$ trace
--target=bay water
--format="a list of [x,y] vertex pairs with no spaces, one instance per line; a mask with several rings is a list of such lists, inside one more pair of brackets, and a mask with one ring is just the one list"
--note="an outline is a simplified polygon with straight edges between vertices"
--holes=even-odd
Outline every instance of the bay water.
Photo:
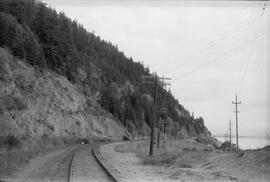
[[[270,140],[266,138],[262,137],[239,137],[238,142],[239,140],[239,148],[242,149],[255,149],[262,148],[268,145],[270,145]],[[225,140],[229,140],[228,138],[224,137],[223,137],[217,136],[219,137],[214,137],[217,138],[219,141],[224,142]],[[236,144],[236,138],[234,137],[232,137],[232,143]]]

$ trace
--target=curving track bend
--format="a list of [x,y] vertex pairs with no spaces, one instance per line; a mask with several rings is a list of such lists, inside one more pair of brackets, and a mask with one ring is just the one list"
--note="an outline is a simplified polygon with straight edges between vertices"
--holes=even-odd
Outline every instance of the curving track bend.
[[112,181],[111,179],[104,170],[99,164],[96,160],[92,153],[93,145],[89,144],[90,145],[83,145],[60,150],[51,152],[45,155],[39,156],[34,159],[22,170],[17,173],[12,179],[9,179],[6,181],[34,182],[94,182],[92,181],[105,182]]

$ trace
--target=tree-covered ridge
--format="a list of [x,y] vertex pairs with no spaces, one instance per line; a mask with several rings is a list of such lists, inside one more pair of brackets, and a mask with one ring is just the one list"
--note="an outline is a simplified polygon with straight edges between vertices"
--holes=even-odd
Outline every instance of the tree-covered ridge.
[[[102,39],[94,34],[89,32],[79,23],[66,17],[64,13],[58,13],[53,9],[48,7],[43,3],[32,0],[1,0],[0,5],[0,46],[8,48],[12,54],[41,69],[45,69],[53,71],[66,77],[75,84],[79,85],[85,95],[88,96],[98,93],[100,105],[111,113],[126,125],[132,125],[138,130],[143,127],[145,122],[149,125],[153,119],[153,105],[150,101],[154,94],[154,90],[153,86],[145,86],[142,82],[142,75],[149,74],[149,70],[142,64],[138,62],[134,62],[132,58],[127,58],[123,52],[119,51],[116,45]],[[168,108],[168,115],[172,120],[172,126],[177,126],[184,127],[196,133],[202,133],[205,127],[202,118],[195,119],[190,114],[183,106],[181,106],[171,93],[160,87],[159,90],[158,102],[159,108],[164,107]]]

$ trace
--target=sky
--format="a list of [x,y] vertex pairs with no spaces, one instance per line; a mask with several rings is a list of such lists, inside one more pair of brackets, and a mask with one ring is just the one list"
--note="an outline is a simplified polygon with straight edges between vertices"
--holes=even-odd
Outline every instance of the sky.
[[230,118],[233,124],[233,135],[235,130],[235,121],[234,106],[231,101],[235,99],[236,91],[241,102],[239,106],[239,135],[248,136],[264,136],[266,130],[270,131],[270,99],[269,95],[270,57],[270,5],[268,1],[263,12],[264,2],[224,1],[215,2],[211,1],[152,1],[117,1],[57,0],[42,0],[58,11],[62,11],[70,18],[78,21],[89,31],[117,45],[120,50],[124,52],[127,57],[131,57],[136,61],[143,62],[152,72],[156,71],[160,76],[171,77],[171,91],[181,104],[197,117],[201,116],[205,119],[205,124],[212,134],[222,135],[228,132]]

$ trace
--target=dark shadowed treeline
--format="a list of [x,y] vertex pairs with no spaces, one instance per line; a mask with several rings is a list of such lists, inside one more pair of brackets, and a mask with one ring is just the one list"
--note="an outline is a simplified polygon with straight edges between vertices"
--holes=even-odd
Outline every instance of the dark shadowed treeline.
[[[53,8],[48,8],[45,4],[31,0],[0,0],[0,46],[8,49],[14,55],[41,70],[53,71],[64,76],[73,83],[78,85],[81,90],[86,97],[91,96],[98,93],[99,101],[100,105],[111,113],[121,121],[125,125],[132,125],[138,130],[143,127],[145,123],[149,125],[153,118],[153,105],[151,102],[154,92],[153,86],[146,86],[142,84],[141,76],[145,74],[149,74],[149,70],[138,62],[134,62],[132,58],[126,57],[123,52],[119,51],[116,45],[102,39],[94,34],[89,32],[79,23],[66,17],[64,13],[57,13]],[[159,88],[159,95],[158,103],[159,107],[164,107],[168,108],[168,115],[173,121],[173,126],[186,127],[188,131],[192,127],[197,134],[203,132],[204,128],[204,123],[202,118],[194,119],[187,110],[184,109],[173,96],[172,94],[163,89]],[[150,99],[146,93],[150,93]]]

